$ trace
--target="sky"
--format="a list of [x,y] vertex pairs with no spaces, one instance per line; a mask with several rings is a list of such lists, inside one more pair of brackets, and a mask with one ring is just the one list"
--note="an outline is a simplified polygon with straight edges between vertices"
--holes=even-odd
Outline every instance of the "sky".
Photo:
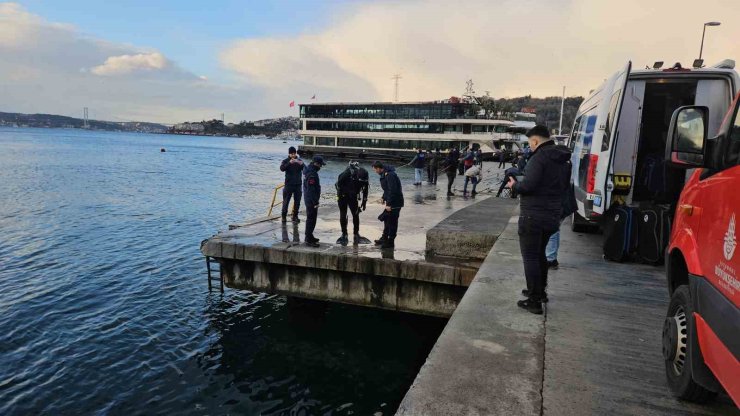
[[392,101],[394,92],[393,74],[400,73],[399,100],[435,100],[463,94],[466,80],[473,79],[476,93],[498,97],[559,95],[565,85],[567,95],[584,95],[630,60],[637,69],[659,60],[688,65],[698,56],[703,23],[717,20],[723,25],[708,28],[703,57],[710,65],[728,57],[740,61],[740,1],[736,0],[620,0],[468,0],[461,2],[426,0],[380,1],[342,0],[219,1],[205,2],[188,0],[104,2],[79,0],[0,2],[0,111],[81,116],[83,107],[89,108],[91,118],[118,121],[149,121],[171,123],[225,117],[227,123],[297,114],[297,107],[289,108],[289,102],[303,103],[329,101]]

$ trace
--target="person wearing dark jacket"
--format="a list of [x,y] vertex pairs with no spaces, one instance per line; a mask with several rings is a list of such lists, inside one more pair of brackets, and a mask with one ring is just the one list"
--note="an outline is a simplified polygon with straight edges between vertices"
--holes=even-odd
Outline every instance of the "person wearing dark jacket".
[[454,196],[454,193],[452,191],[452,186],[454,182],[456,176],[457,166],[458,162],[456,153],[454,149],[450,149],[447,156],[443,162],[442,166],[442,170],[446,175],[448,179],[448,187],[447,196]]
[[422,185],[422,180],[423,170],[425,166],[426,160],[426,156],[422,149],[418,148],[415,156],[409,164],[414,168],[415,178],[414,185]]
[[404,198],[401,183],[393,167],[385,165],[377,160],[373,165],[373,169],[380,177],[380,184],[383,191],[382,199],[384,206],[384,210],[380,217],[384,222],[384,230],[380,239],[375,240],[375,244],[381,246],[381,248],[393,248],[395,239],[397,234],[398,224],[401,209],[404,205]]
[[548,130],[545,126],[537,125],[527,132],[528,141],[532,151],[524,172],[524,177],[520,182],[511,176],[507,185],[520,195],[520,213],[518,230],[521,254],[522,254],[527,287],[522,293],[527,299],[518,302],[518,306],[536,314],[543,314],[542,301],[547,302],[546,290],[548,270],[545,249],[551,235],[558,230],[563,207],[563,199],[569,187],[571,170],[570,153],[566,146],[557,146],[549,136]]
[[315,238],[313,234],[316,225],[321,192],[320,178],[318,172],[325,163],[321,156],[314,156],[311,163],[304,168],[303,173],[304,177],[303,182],[304,201],[306,206],[306,211],[305,240],[306,245],[313,247],[318,247],[319,239]]
[[438,147],[435,152],[431,156],[429,163],[429,173],[430,171],[429,179],[430,177],[429,184],[436,184],[437,180],[439,165],[441,157],[440,151]]
[[[504,178],[501,183],[500,187],[495,197],[500,197],[503,191],[508,185],[510,177],[520,176],[524,174],[525,169],[527,161],[522,154],[517,159],[516,166],[506,169],[504,173]],[[511,198],[516,198],[516,193],[512,190],[511,194]]]
[[337,199],[340,215],[340,223],[342,231],[342,236],[337,240],[337,244],[345,245],[348,244],[348,231],[347,233],[348,219],[347,212],[349,208],[353,221],[354,244],[369,243],[370,241],[359,235],[359,229],[360,223],[359,214],[366,209],[369,185],[369,177],[368,172],[355,161],[350,161],[348,167],[339,175],[335,186],[337,193]]
[[303,161],[299,158],[295,148],[291,146],[288,151],[289,157],[283,160],[280,166],[280,170],[285,173],[285,178],[283,192],[282,212],[281,214],[283,223],[287,222],[287,215],[291,198],[293,199],[292,222],[300,222],[298,215],[302,193],[302,181],[301,177],[304,166]]

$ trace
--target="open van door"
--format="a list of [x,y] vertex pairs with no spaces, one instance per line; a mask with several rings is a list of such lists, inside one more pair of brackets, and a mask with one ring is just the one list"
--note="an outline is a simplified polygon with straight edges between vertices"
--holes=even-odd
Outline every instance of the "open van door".
[[[609,100],[608,112],[604,127],[604,134],[601,143],[601,149],[594,149],[593,154],[601,150],[599,157],[604,157],[608,158],[608,164],[600,166],[607,166],[607,169],[601,169],[601,172],[596,172],[595,183],[599,184],[603,184],[604,194],[603,201],[594,200],[594,212],[602,214],[609,208],[612,202],[612,194],[617,186],[625,186],[624,180],[630,181],[630,178],[623,178],[619,176],[620,172],[614,172],[613,167],[613,160],[619,137],[619,121],[622,111],[626,89],[632,63],[629,61],[622,70],[615,74],[615,79]],[[626,184],[627,187],[632,184]]]

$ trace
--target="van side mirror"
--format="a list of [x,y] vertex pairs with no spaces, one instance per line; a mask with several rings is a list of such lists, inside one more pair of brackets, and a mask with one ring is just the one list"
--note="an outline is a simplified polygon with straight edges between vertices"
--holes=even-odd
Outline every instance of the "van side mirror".
[[674,111],[671,120],[668,132],[665,158],[667,163],[672,166],[682,168],[694,168],[703,166],[707,136],[708,107],[704,106],[683,106]]

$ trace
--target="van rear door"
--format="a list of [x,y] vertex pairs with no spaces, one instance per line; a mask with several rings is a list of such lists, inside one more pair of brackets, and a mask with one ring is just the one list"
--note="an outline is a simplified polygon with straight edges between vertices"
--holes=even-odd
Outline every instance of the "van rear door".
[[616,144],[619,139],[619,120],[622,110],[626,88],[632,64],[630,60],[621,71],[617,73],[609,101],[608,114],[604,126],[604,134],[602,140],[600,149],[593,149],[592,154],[600,150],[599,158],[603,160],[608,160],[607,164],[598,164],[606,169],[597,169],[594,183],[603,184],[603,201],[595,196],[593,206],[594,212],[602,214],[608,209],[612,201],[612,192],[614,189],[614,173],[612,163],[615,154]]

